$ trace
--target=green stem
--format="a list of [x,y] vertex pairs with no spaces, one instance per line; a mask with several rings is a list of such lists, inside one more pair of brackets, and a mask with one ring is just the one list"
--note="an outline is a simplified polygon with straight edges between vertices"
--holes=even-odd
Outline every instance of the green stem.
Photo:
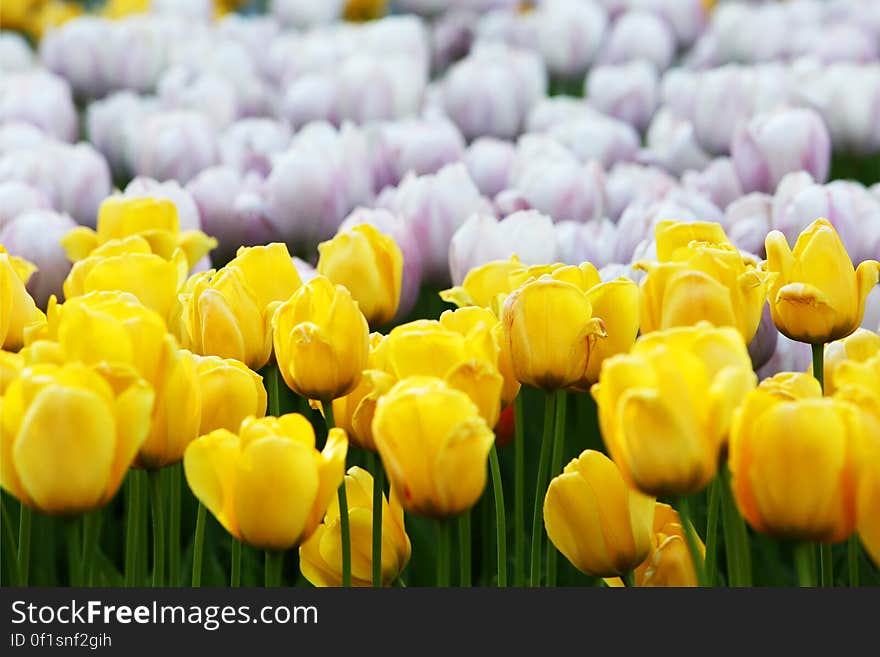
[[514,401],[514,526],[514,581],[517,586],[525,586],[525,538],[526,534],[525,517],[524,448],[524,432],[523,393],[521,389]]
[[383,516],[384,472],[381,461],[373,452],[367,452],[368,462],[373,475],[372,524],[372,550],[371,555],[372,587],[382,587],[382,538]]
[[74,518],[69,518],[65,520],[66,530],[68,573],[69,586],[74,587],[81,586],[81,567],[82,553],[81,555],[82,539],[80,529],[80,522]]
[[204,548],[206,517],[206,508],[200,501],[198,505],[194,538],[192,576],[191,582],[192,587],[200,587],[202,575],[202,563]]
[[10,585],[17,583],[23,586],[27,586],[27,582],[23,583],[19,573],[18,552],[13,528],[12,524],[5,501],[0,495],[0,521],[2,521],[2,553],[7,571],[7,580]]
[[169,584],[173,586],[178,584],[180,564],[180,534],[181,512],[181,464],[175,464],[168,469],[169,483],[169,520],[168,531],[169,553],[168,566]]
[[832,545],[823,543],[819,547],[821,574],[821,585],[824,587],[834,587],[833,565]]
[[530,586],[535,587],[540,586],[541,574],[540,559],[544,529],[543,524],[543,503],[547,486],[547,478],[552,446],[552,435],[554,420],[555,396],[553,392],[547,392],[545,398],[545,410],[542,441],[539,462],[536,477],[536,487],[532,526]]
[[689,502],[685,496],[679,499],[677,506],[682,526],[683,531],[692,561],[696,571],[698,586],[706,586],[706,579],[704,559],[699,549],[695,530],[690,513]]
[[849,536],[847,547],[848,579],[850,587],[857,587],[860,585],[859,562],[860,549],[858,535],[854,533]]
[[804,587],[816,587],[815,564],[814,560],[815,554],[815,547],[809,543],[798,543],[794,549],[794,556],[798,578],[799,586]]
[[493,572],[497,572],[497,568],[493,571],[492,564],[493,558],[492,551],[496,546],[495,536],[492,532],[494,531],[492,518],[494,515],[494,501],[487,495],[483,495],[479,501],[480,515],[480,555],[479,559],[480,567],[480,575],[479,582],[481,586],[489,586],[492,584]]
[[161,470],[151,470],[148,474],[149,481],[150,501],[153,530],[153,573],[152,586],[157,587],[164,585],[165,532],[162,494],[161,475]]
[[448,587],[450,584],[451,541],[450,532],[450,521],[445,519],[440,519],[436,521],[438,549],[438,555],[436,568],[437,576],[437,587]]
[[[821,584],[824,588],[833,586],[833,570],[831,546],[826,544],[819,545],[819,551],[821,575]],[[813,375],[820,384],[824,395],[825,390],[824,379],[824,343],[811,344],[812,357]]]
[[705,562],[706,574],[706,582],[708,586],[714,586],[717,579],[717,540],[720,503],[721,494],[719,478],[723,476],[720,472],[709,486],[708,497],[708,515],[706,537],[706,558]]
[[[563,389],[556,392],[556,402],[553,447],[551,462],[551,468],[548,481],[561,472],[564,449],[565,435],[567,392]],[[557,564],[558,552],[552,544],[548,542],[547,551],[547,570],[546,583],[548,587],[555,587],[557,578]]]
[[93,572],[100,534],[102,519],[102,514],[100,509],[91,512],[83,516],[83,545],[81,586],[90,586]]
[[264,577],[265,587],[281,587],[283,568],[284,552],[280,550],[265,550],[265,564]]
[[18,559],[18,570],[20,586],[27,586],[29,577],[30,553],[30,547],[32,528],[32,511],[24,504],[20,504],[18,549],[17,553]]
[[625,573],[622,578],[626,586],[630,588],[635,588],[636,584],[635,571],[630,571]]
[[740,587],[748,587],[752,585],[751,558],[748,534],[744,521],[737,508],[730,486],[730,474],[725,463],[721,469],[719,481],[721,485],[721,499],[725,548],[727,554],[728,580],[729,586]]
[[264,370],[264,376],[266,380],[266,384],[268,399],[267,415],[278,417],[280,413],[279,373],[277,365],[269,364]]
[[496,516],[497,557],[498,565],[498,572],[497,583],[498,587],[507,587],[507,568],[506,515],[503,488],[498,455],[496,447],[493,443],[490,452],[490,466],[492,479]]
[[141,506],[139,497],[140,489],[135,470],[129,470],[126,485],[126,542],[124,583],[126,587],[132,587],[136,585],[137,561],[137,553],[139,545],[138,528],[140,522],[138,517]]
[[149,489],[147,472],[143,470],[136,470],[135,472],[138,489],[138,503],[139,507],[137,517],[138,521],[137,528],[137,540],[140,547],[137,549],[136,578],[137,585],[144,585],[148,580],[148,572],[149,568],[148,561],[149,550],[148,549],[150,516],[149,509]]
[[[351,587],[352,583],[351,560],[351,545],[349,519],[347,496],[344,477],[338,489],[338,500],[340,516],[340,523],[342,547],[342,587]],[[328,432],[335,426],[335,421],[332,404],[332,400],[323,400],[322,405],[324,413],[325,421]]]
[[460,586],[466,588],[471,587],[472,576],[471,572],[472,568],[471,559],[471,510],[468,509],[458,517],[459,561]]
[[241,557],[242,545],[240,541],[232,536],[230,586],[235,589],[240,586],[241,578]]
[[824,344],[820,343],[811,345],[813,370],[813,375],[819,382],[822,388],[824,395]]

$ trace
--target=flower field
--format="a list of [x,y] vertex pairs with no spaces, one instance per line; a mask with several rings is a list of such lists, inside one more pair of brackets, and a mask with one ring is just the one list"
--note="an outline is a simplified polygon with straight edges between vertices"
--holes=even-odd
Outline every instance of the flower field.
[[2,586],[213,587],[853,587],[880,583],[880,4],[851,0],[764,2],[696,0],[179,0],[4,0],[0,16],[0,578]]

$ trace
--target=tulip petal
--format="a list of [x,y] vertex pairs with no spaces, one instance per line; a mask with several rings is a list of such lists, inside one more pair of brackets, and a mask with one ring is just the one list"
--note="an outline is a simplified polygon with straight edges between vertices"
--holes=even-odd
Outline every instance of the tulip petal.
[[794,340],[818,343],[826,342],[832,336],[839,317],[829,298],[818,288],[805,283],[790,283],[780,288],[771,307],[774,322],[782,333]]
[[217,519],[228,532],[237,538],[241,537],[239,531],[233,502],[235,494],[235,466],[239,451],[240,445],[239,437],[223,428],[193,441],[184,452],[183,464],[187,482],[194,495]]

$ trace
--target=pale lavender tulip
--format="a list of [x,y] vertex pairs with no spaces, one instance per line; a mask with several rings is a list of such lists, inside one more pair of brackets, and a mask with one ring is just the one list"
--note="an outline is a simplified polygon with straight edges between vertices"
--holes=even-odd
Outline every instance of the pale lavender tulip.
[[726,3],[720,5],[713,16],[712,32],[716,35],[720,60],[727,62],[737,61],[751,63],[778,60],[788,56],[791,46],[793,28],[786,9],[782,4],[775,4],[759,7],[752,7],[739,3]]
[[270,219],[283,239],[290,244],[299,244],[306,254],[320,242],[333,236],[342,221],[354,207],[371,202],[373,193],[373,178],[369,163],[366,140],[362,132],[353,126],[345,125],[339,132],[327,123],[314,122],[308,125],[294,137],[288,150],[277,157],[272,170],[266,180],[265,197]]
[[240,245],[250,246],[276,241],[279,236],[268,219],[265,204],[261,195],[262,184],[259,176],[254,173],[246,174],[227,166],[207,168],[187,184],[186,190],[196,205],[202,230],[207,234],[216,238],[219,243],[212,255],[216,262],[223,263],[232,258]]
[[287,149],[291,140],[291,132],[288,126],[281,122],[266,118],[249,118],[238,121],[225,130],[219,137],[220,162],[237,170],[243,174],[252,171],[263,177],[267,176],[271,170],[273,157]]
[[650,63],[659,71],[667,69],[672,61],[676,49],[675,37],[669,25],[652,12],[634,10],[626,13],[613,24],[598,56],[598,62],[604,64],[620,64],[636,60],[644,60]]
[[39,128],[47,134],[63,141],[71,142],[76,139],[78,132],[78,119],[69,84],[64,79],[44,70],[24,71],[0,75],[0,123],[15,121],[29,123]]
[[431,70],[437,72],[444,71],[451,63],[460,59],[467,54],[473,42],[478,15],[471,11],[451,9],[441,15],[431,23],[430,32],[431,58]]
[[876,285],[868,295],[866,299],[863,320],[861,324],[862,327],[880,333],[880,285]]
[[461,285],[470,270],[494,260],[506,260],[515,253],[525,265],[553,263],[559,260],[557,248],[557,235],[551,218],[533,210],[513,213],[500,221],[492,215],[474,214],[456,231],[451,240],[449,252],[449,267],[453,285]]
[[422,175],[438,172],[443,166],[460,160],[465,148],[464,140],[456,125],[443,116],[434,118],[416,118],[377,123],[366,128],[370,144],[370,155],[374,178],[374,188],[377,192],[388,186],[396,186],[407,173]]
[[401,215],[412,229],[420,251],[424,279],[436,285],[446,285],[450,280],[448,258],[450,242],[455,232],[472,213],[492,214],[492,207],[488,200],[481,196],[477,187],[470,178],[464,165],[457,163],[443,168],[435,174],[421,176],[407,175],[397,188],[387,190],[377,201],[377,206],[386,208]]
[[0,228],[0,241],[10,254],[23,258],[37,266],[37,270],[28,281],[27,289],[39,307],[45,309],[50,295],[55,294],[59,299],[63,299],[62,284],[72,266],[59,240],[70,230],[76,227],[76,223],[67,215],[47,210],[32,210],[18,215],[15,219]]
[[587,80],[586,98],[591,105],[603,113],[626,122],[641,131],[647,127],[658,104],[659,96],[659,82],[655,69],[649,64],[643,61],[634,61],[629,63],[615,66],[601,66],[593,68]]
[[107,65],[108,44],[114,23],[98,17],[82,16],[46,33],[40,43],[40,54],[42,62],[48,69],[67,80],[78,97],[85,98],[97,98],[106,94],[112,88],[112,82],[108,79]]
[[635,129],[627,123],[612,118],[590,109],[589,113],[581,117],[570,119],[552,126],[547,133],[577,156],[583,162],[595,162],[607,170],[619,162],[634,161],[639,153],[640,138]]
[[182,66],[173,66],[165,71],[158,80],[157,93],[163,110],[191,110],[209,117],[217,130],[222,130],[231,124],[239,115],[239,110],[235,90],[232,84],[222,76],[211,72],[202,72]]
[[170,201],[176,206],[180,230],[202,230],[199,210],[192,195],[175,180],[162,182],[146,177],[140,176],[131,180],[121,195],[126,198],[162,198]]
[[777,346],[779,332],[774,325],[769,303],[765,303],[761,318],[756,332],[749,344],[748,349],[754,370],[758,370],[767,364],[773,356]]
[[739,249],[757,254],[763,254],[765,238],[772,229],[772,196],[760,193],[751,193],[740,198],[729,204],[725,210],[724,225],[729,238]]
[[403,272],[400,298],[395,318],[401,319],[407,316],[414,306],[419,295],[422,276],[421,253],[410,225],[399,215],[381,208],[374,209],[359,207],[349,214],[339,227],[340,232],[359,224],[370,224],[386,235],[392,237],[400,249],[403,257]]
[[314,266],[298,257],[294,256],[292,259],[294,266],[301,280],[304,284],[318,276],[317,270]]
[[818,181],[823,182],[827,177],[830,165],[831,143],[827,128],[817,112],[805,108],[794,108],[757,115],[735,133],[731,147],[733,161],[745,192],[756,191],[773,193],[784,175],[791,172],[804,170],[808,172]]
[[694,117],[694,105],[699,91],[702,78],[700,72],[676,67],[664,72],[660,82],[661,92],[661,104],[663,108],[680,118],[692,121]]
[[23,37],[17,33],[9,31],[2,31],[0,34],[0,71],[7,73],[24,71],[33,68],[35,64],[35,59],[34,54]]
[[273,43],[281,32],[281,25],[270,15],[243,15],[233,11],[225,16],[215,24],[215,31],[221,38],[233,41],[245,48],[255,67],[258,75],[265,73],[268,69],[269,55],[270,49],[266,45]]
[[617,232],[615,224],[606,218],[582,223],[569,221],[558,222],[555,226],[558,257],[560,261],[568,264],[577,265],[583,262],[589,262],[598,268],[604,267],[612,262],[614,255]]
[[851,23],[834,23],[829,25],[821,24],[806,26],[795,33],[792,46],[795,55],[811,56],[826,64],[841,62],[864,63],[875,62],[878,58],[877,36],[863,25]]
[[153,98],[143,97],[129,91],[121,91],[89,104],[86,113],[86,127],[89,140],[104,156],[116,178],[126,178],[129,174],[129,154],[136,139],[137,132],[141,130],[144,122],[149,115],[158,111],[157,101]]
[[55,180],[58,197],[57,209],[72,216],[78,223],[92,226],[96,224],[98,208],[105,197],[111,193],[112,185],[109,166],[103,156],[88,143],[81,143],[74,145],[59,145],[60,152],[57,156]]
[[709,21],[710,9],[704,0],[625,0],[624,4],[631,8],[637,8],[653,12],[661,18],[670,26],[679,46],[690,46],[704,31]]
[[618,263],[611,263],[599,269],[599,274],[601,282],[607,282],[621,278],[627,278],[637,283],[643,278],[643,272],[634,269],[631,265]]
[[516,155],[516,147],[510,142],[489,137],[484,137],[476,140],[468,147],[462,159],[465,164],[472,179],[485,197],[492,198],[509,186],[511,169]]
[[527,117],[526,128],[526,133],[547,132],[554,126],[560,123],[576,119],[595,117],[597,111],[588,105],[584,99],[563,95],[557,95],[543,98],[534,104]]
[[782,372],[805,372],[810,368],[812,360],[810,345],[792,340],[778,332],[776,347],[770,359],[756,371],[759,381]]
[[594,2],[575,0],[547,0],[539,5],[534,13],[536,31],[537,47],[550,74],[555,77],[565,79],[583,76],[594,58],[603,40],[608,24],[608,19],[604,10]]
[[718,207],[724,209],[732,202],[744,195],[744,191],[733,162],[730,158],[717,158],[701,171],[688,171],[681,177],[684,188],[693,190],[708,198]]
[[313,121],[325,121],[335,125],[340,125],[339,88],[337,78],[331,74],[319,72],[304,75],[293,80],[286,86],[279,104],[278,114],[289,122],[295,130]]
[[271,0],[269,4],[269,10],[278,21],[287,26],[302,28],[330,23],[340,18],[345,5],[345,0],[325,0],[318,2],[311,0]]
[[205,23],[213,19],[215,15],[215,3],[211,0],[151,0],[150,5],[150,9],[153,13],[163,15],[174,15],[189,19],[193,21]]
[[646,135],[646,147],[639,152],[638,159],[642,163],[661,167],[674,175],[680,175],[689,169],[702,170],[711,162],[710,157],[702,148],[697,138],[695,129],[690,120],[681,118],[665,108],[661,108],[654,116]]
[[628,205],[637,198],[648,201],[660,200],[673,189],[677,187],[678,183],[675,179],[660,168],[642,165],[634,163],[625,162],[615,165],[606,176],[607,208],[606,215],[613,221],[617,221]]
[[216,131],[210,120],[201,113],[190,111],[156,112],[148,117],[138,130],[131,133],[131,146],[128,154],[130,170],[137,175],[147,176],[161,181],[172,179],[184,184],[204,169],[215,164],[218,160]]
[[34,149],[46,143],[55,141],[40,129],[28,123],[13,121],[12,122],[0,123],[0,155],[10,151],[30,149]]
[[194,38],[200,31],[191,22],[178,17],[149,15],[133,15],[112,23],[105,42],[101,44],[102,64],[110,90],[128,89],[144,93],[155,89],[160,76],[167,67],[175,44],[180,44]]
[[422,61],[403,55],[388,55],[380,57],[370,57],[359,54],[345,60],[338,69],[339,110],[342,120],[349,120],[361,125],[369,121],[398,119],[415,115],[420,105],[427,82],[427,70]]
[[37,210],[50,210],[51,206],[48,198],[42,191],[26,183],[14,180],[0,182],[0,230],[22,213]]
[[547,76],[542,63],[535,53],[509,48],[499,43],[477,44],[469,56],[452,66],[442,82],[441,97],[443,108],[468,140],[483,136],[493,136],[503,138],[513,138],[521,133],[528,111],[544,95],[547,84]]

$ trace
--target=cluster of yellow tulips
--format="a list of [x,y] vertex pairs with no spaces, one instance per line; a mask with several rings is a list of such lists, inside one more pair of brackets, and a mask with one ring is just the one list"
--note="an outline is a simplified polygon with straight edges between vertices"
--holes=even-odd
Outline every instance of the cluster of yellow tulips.
[[[199,231],[180,232],[174,206],[166,200],[111,198],[102,203],[96,229],[76,228],[63,241],[74,265],[64,285],[65,301],[39,310],[24,288],[33,266],[0,250],[0,483],[20,503],[18,542],[10,525],[4,533],[8,580],[28,584],[32,511],[67,519],[70,584],[107,583],[108,558],[101,559],[101,515],[125,483],[123,583],[139,584],[138,563],[146,561],[146,487],[152,524],[152,583],[181,583],[181,472],[198,503],[192,542],[192,584],[201,583],[208,511],[232,537],[228,582],[241,583],[242,544],[264,552],[266,586],[285,581],[285,552],[297,549],[299,573],[314,586],[401,585],[412,557],[434,563],[437,585],[451,584],[451,527],[456,526],[461,585],[472,584],[471,513],[491,484],[495,534],[484,517],[482,538],[495,544],[494,573],[480,559],[483,583],[557,586],[560,552],[575,569],[611,586],[753,585],[751,530],[780,540],[802,585],[856,584],[880,559],[880,336],[859,328],[866,295],[877,283],[880,264],[871,260],[854,267],[830,222],[818,219],[802,233],[792,251],[780,233],[768,234],[766,263],[742,256],[717,224],[661,222],[655,232],[657,260],[638,264],[647,274],[640,285],[626,278],[602,282],[593,264],[524,266],[515,256],[478,267],[440,297],[453,305],[436,319],[416,319],[388,329],[400,297],[403,257],[395,242],[368,224],[357,226],[320,245],[316,277],[303,284],[284,243],[244,248],[222,268],[189,273],[217,243]],[[786,336],[813,345],[814,370],[779,374],[758,384],[747,349],[768,301],[775,324]],[[594,402],[602,441],[565,464],[568,399],[587,409]],[[405,517],[434,521],[437,541],[421,555],[406,532]],[[543,434],[530,431],[524,398],[532,388],[544,392]],[[512,470],[501,467],[495,432],[510,422],[514,416]],[[831,544],[847,541],[846,576],[835,574]],[[504,487],[513,479],[513,531],[508,533]],[[535,492],[531,526],[525,520],[526,488]],[[696,518],[695,508],[705,508],[705,532]],[[722,544],[727,567],[718,566]]]

